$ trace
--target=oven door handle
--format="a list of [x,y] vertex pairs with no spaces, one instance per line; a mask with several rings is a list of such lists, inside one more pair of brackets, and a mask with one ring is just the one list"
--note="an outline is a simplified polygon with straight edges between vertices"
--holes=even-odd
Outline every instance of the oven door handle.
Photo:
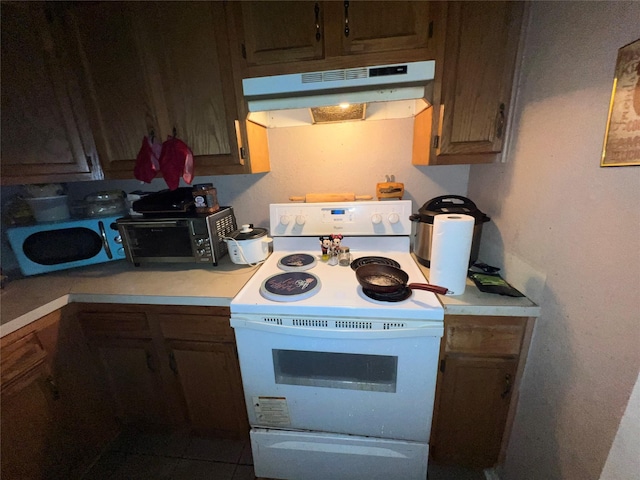
[[[371,339],[387,339],[422,336],[433,337],[442,337],[444,330],[442,321],[415,321],[420,327],[407,328],[397,327],[381,330],[369,330],[357,328],[336,329],[327,327],[291,326],[259,322],[241,317],[232,315],[230,323],[233,328],[245,328],[284,335],[323,338],[366,340]],[[403,323],[400,321],[396,322],[390,321],[390,324]]]

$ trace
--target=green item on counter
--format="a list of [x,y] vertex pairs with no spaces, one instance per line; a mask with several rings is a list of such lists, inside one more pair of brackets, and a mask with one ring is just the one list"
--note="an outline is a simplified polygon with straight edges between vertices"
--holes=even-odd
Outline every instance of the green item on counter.
[[523,294],[513,287],[498,274],[491,274],[477,273],[469,273],[469,276],[474,282],[481,292],[497,294],[515,297],[524,297]]

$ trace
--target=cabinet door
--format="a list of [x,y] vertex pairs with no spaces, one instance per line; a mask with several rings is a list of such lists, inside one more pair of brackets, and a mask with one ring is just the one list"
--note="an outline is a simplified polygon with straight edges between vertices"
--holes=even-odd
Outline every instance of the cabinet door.
[[305,1],[291,2],[279,2],[250,1],[239,3],[240,21],[243,28],[244,38],[241,48],[247,64],[251,66],[293,62],[322,59],[324,55],[324,23],[325,7],[324,2]]
[[58,21],[45,10],[46,6],[24,2],[2,3],[1,30],[1,68],[2,72],[1,93],[1,178],[2,184],[17,184],[98,179],[101,173],[93,155],[91,136],[87,128],[85,114],[76,82],[69,68],[67,53],[54,34],[60,27]]
[[[494,161],[502,148],[506,132],[507,117],[510,112],[510,99],[524,2],[497,1],[493,2],[470,2],[450,2],[448,8],[442,94],[440,137],[437,152],[439,156],[468,155],[456,160],[452,158],[452,163],[473,163]],[[445,159],[438,159],[438,163],[448,163]],[[490,154],[475,157],[469,154]]]
[[111,178],[132,178],[135,159],[145,135],[153,134],[160,142],[175,134],[192,148],[194,156],[194,175],[244,172],[238,146],[236,98],[228,51],[223,5],[215,2],[80,2],[73,7],[76,45],[87,97],[91,105],[90,111],[96,142],[106,175]]
[[156,424],[164,425],[172,423],[165,400],[167,397],[164,390],[159,372],[160,368],[160,360],[157,355],[151,339],[100,338],[91,340],[92,344],[106,375],[113,396],[117,406],[117,414],[124,423],[145,425]]
[[340,2],[341,9],[339,34],[342,40],[342,54],[347,55],[376,52],[377,53],[399,50],[407,50],[427,48],[430,37],[429,1],[386,1],[364,2],[352,1],[350,2]]
[[162,133],[161,126],[168,129],[167,124],[160,125],[161,119],[166,119],[166,112],[160,110],[163,105],[162,99],[156,97],[161,93],[148,82],[148,71],[153,68],[144,52],[140,32],[136,30],[132,11],[127,2],[78,2],[68,11],[70,28],[76,50],[76,65],[83,80],[83,88],[97,148],[106,176],[120,178],[133,178],[133,170],[136,156],[141,146],[143,137],[153,131],[159,138]]
[[440,393],[438,414],[431,446],[431,455],[436,462],[474,467],[489,467],[494,465],[499,455],[502,437],[504,431],[518,359],[448,355],[441,365]]
[[171,367],[178,380],[187,408],[190,424],[195,430],[216,431],[232,437],[246,437],[249,430],[237,356],[234,344],[220,343],[168,340],[167,347],[169,351]]
[[432,45],[431,4],[426,1],[390,1],[326,2],[255,1],[251,2],[239,2],[229,7],[230,23],[235,27],[236,46],[242,51],[243,67],[248,69],[248,76],[257,76],[363,66],[429,58]]

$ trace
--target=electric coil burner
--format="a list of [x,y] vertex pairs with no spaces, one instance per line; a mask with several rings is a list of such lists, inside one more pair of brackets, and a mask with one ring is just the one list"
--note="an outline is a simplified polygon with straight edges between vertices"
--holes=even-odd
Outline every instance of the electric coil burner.
[[[231,302],[231,324],[235,332],[249,422],[255,473],[257,477],[315,480],[425,479],[440,342],[443,332],[444,309],[433,292],[407,289],[391,296],[362,291],[354,271],[361,263],[386,262],[408,273],[408,283],[427,283],[410,253],[411,201],[278,204],[270,205],[270,232],[274,251]],[[322,261],[319,237],[339,233],[354,258],[350,268]]]

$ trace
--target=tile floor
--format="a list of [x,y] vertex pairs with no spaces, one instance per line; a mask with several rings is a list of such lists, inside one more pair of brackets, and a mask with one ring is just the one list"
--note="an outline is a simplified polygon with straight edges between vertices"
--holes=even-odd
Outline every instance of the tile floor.
[[[84,480],[255,480],[250,445],[249,441],[224,439],[194,435],[187,432],[163,433],[146,433],[128,429],[115,440],[85,476]],[[484,480],[484,473],[457,467],[443,467],[429,464],[428,480]]]

